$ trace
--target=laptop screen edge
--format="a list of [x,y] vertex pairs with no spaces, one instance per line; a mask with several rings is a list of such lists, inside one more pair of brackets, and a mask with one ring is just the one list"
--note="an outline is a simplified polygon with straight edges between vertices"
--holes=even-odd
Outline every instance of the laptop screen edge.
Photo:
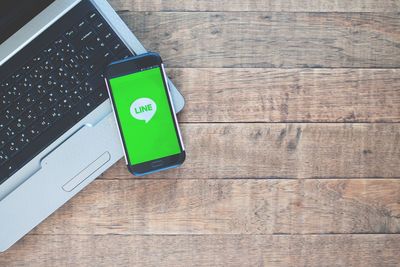
[[2,65],[9,59],[28,44],[41,33],[45,30],[66,13],[79,3],[82,0],[56,0],[26,24],[9,38],[0,45],[0,66]]

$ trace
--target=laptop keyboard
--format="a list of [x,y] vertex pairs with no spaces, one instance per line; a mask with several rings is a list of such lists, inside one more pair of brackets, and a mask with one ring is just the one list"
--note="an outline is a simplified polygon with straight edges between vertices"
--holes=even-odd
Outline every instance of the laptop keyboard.
[[104,82],[104,71],[106,66],[113,61],[125,58],[133,55],[126,47],[97,11],[93,11],[88,14],[74,26],[51,42],[46,48],[34,56],[12,75],[0,82],[0,184],[33,158],[84,117],[105,101],[108,97]]

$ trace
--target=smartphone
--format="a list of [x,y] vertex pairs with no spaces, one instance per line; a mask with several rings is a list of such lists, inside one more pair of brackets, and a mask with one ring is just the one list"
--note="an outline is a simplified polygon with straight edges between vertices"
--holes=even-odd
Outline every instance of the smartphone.
[[108,66],[105,77],[106,82],[121,139],[127,165],[130,172],[135,175],[139,176],[179,166],[184,162],[186,155],[171,96],[167,78],[161,57],[155,53],[148,53],[112,63]]

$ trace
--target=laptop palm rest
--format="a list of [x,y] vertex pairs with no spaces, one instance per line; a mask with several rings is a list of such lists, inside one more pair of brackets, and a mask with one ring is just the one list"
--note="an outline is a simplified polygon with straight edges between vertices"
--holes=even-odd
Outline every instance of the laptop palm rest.
[[[27,233],[66,202],[74,195],[91,182],[103,172],[123,156],[118,134],[112,112],[108,114],[105,118],[93,126],[85,126],[81,128],[44,158],[41,160],[41,168],[27,180],[23,183],[10,194],[0,201],[0,213],[3,217],[0,221],[0,251],[3,251]],[[16,233],[12,235],[7,233]],[[81,146],[85,143],[85,147]]]

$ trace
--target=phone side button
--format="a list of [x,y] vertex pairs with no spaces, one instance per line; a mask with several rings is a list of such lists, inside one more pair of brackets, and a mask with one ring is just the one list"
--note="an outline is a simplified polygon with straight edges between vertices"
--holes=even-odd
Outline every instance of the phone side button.
[[63,186],[62,189],[67,192],[71,192],[73,190],[80,184],[84,181],[100,168],[105,164],[111,159],[111,156],[109,152],[105,152],[99,157],[85,168]]

